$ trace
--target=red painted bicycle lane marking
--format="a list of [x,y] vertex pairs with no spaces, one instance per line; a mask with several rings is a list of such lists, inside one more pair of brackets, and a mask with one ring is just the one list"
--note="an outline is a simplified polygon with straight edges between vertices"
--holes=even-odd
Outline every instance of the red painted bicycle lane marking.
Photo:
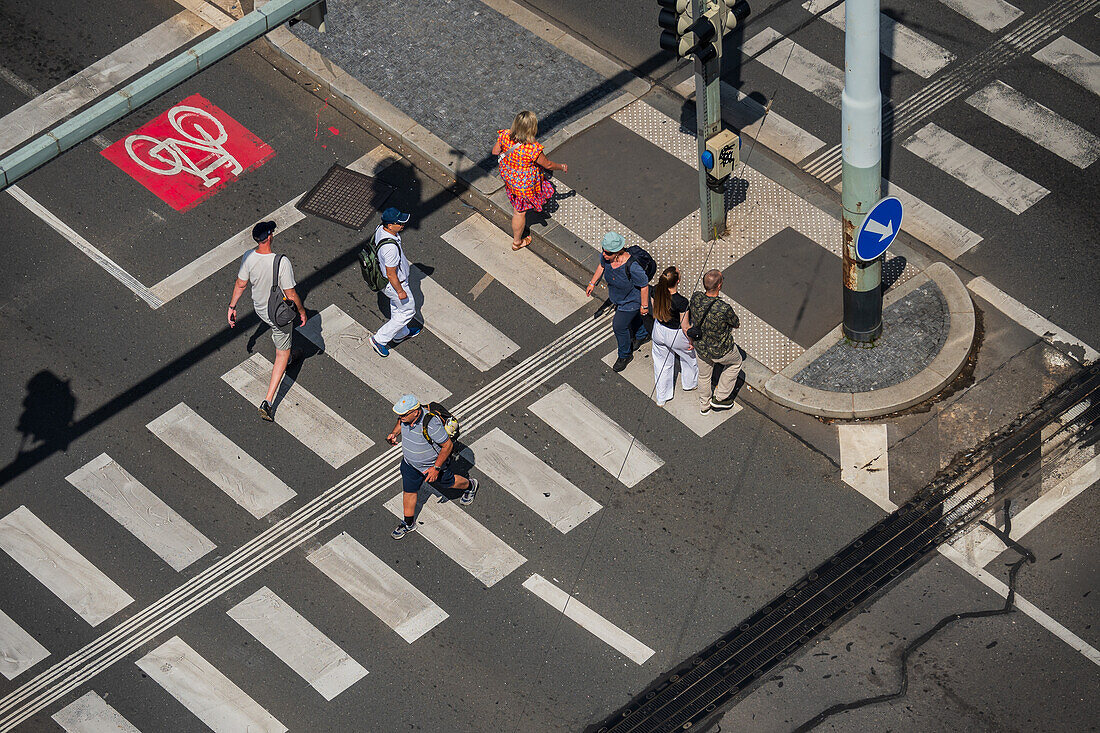
[[193,207],[248,171],[258,167],[274,156],[274,150],[229,115],[198,93],[184,100],[101,152],[104,156],[177,211],[183,211]]

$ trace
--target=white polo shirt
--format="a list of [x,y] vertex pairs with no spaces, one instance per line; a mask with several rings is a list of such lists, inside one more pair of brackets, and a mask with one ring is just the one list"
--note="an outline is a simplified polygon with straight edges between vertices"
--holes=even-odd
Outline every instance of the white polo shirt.
[[[374,240],[376,245],[386,239],[395,239],[398,244],[390,243],[381,246],[378,250],[379,261],[383,268],[396,268],[397,278],[408,295],[408,281],[410,264],[403,250],[400,234],[391,233],[379,225],[376,229]],[[387,284],[383,290],[391,299],[397,299],[397,294],[391,284]]]

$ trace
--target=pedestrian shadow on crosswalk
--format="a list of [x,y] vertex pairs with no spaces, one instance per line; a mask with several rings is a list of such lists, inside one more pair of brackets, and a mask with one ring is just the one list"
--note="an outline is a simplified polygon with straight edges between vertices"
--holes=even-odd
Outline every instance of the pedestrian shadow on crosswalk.
[[23,410],[17,422],[17,430],[22,433],[15,461],[26,452],[41,447],[66,451],[72,438],[72,424],[77,401],[72,391],[70,380],[63,380],[48,370],[42,370],[31,377],[26,386],[27,394],[23,401]]

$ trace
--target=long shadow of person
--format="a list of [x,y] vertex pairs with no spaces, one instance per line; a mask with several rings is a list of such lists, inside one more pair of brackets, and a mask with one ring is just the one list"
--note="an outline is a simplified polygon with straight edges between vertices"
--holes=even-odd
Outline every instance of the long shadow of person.
[[72,427],[77,401],[71,390],[70,381],[61,379],[47,369],[34,375],[27,383],[27,395],[23,402],[23,411],[18,420],[17,429],[22,435],[18,451],[20,455],[42,446],[66,451],[72,439]]

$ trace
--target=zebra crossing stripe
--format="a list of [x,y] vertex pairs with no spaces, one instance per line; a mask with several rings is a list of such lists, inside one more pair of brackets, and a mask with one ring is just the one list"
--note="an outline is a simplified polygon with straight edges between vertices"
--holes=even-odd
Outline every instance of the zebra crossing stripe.
[[989,31],[994,32],[999,31],[1022,15],[1022,11],[1004,0],[940,0],[941,3]]
[[403,395],[411,392],[424,402],[445,400],[452,393],[395,350],[391,350],[389,356],[384,358],[378,355],[369,344],[370,332],[336,305],[330,305],[309,319],[298,331],[388,402],[394,403]]
[[530,591],[549,605],[616,650],[638,665],[644,664],[655,652],[641,642],[538,574],[533,574],[523,583],[523,587]]
[[131,597],[75,549],[46,525],[25,506],[21,506],[0,520],[0,548],[89,624],[94,627],[134,601]]
[[410,287],[415,291],[419,289],[420,312],[426,328],[434,334],[460,356],[480,371],[486,371],[519,350],[519,346],[511,340],[461,300],[426,275],[414,265],[410,269]]
[[[903,203],[905,214],[903,229],[951,259],[955,259],[982,241],[982,236],[970,230],[904,189],[894,182],[884,179],[883,194],[897,197]],[[841,186],[839,179],[833,187],[839,191]]]
[[262,518],[295,496],[295,492],[269,470],[225,436],[185,404],[181,403],[147,425],[149,430],[254,517]]
[[0,609],[0,673],[10,680],[49,656],[48,650]]
[[532,412],[626,486],[631,487],[662,466],[665,462],[569,385],[563,384],[529,406]]
[[1100,57],[1085,47],[1064,36],[1059,37],[1032,55],[1046,65],[1095,94],[1100,96]]
[[475,214],[440,237],[492,276],[512,292],[553,323],[559,323],[589,301],[582,290],[571,280],[534,254],[524,249],[517,252],[512,251],[509,236],[479,214]]
[[289,730],[215,667],[176,635],[138,660],[136,665],[181,703],[193,714],[216,733],[237,733],[244,731],[259,733],[284,733]]
[[1038,102],[1024,95],[1003,82],[996,80],[966,99],[967,103],[1009,128],[1031,140],[1081,169],[1087,168],[1100,157],[1100,138],[1059,115]]
[[495,428],[469,446],[476,468],[563,534],[568,532],[601,509],[601,505],[505,433],[499,428]]
[[[231,589],[250,578],[392,486],[397,480],[400,449],[395,445],[332,486],[153,603],[122,620],[106,632],[0,698],[0,733],[8,732],[134,652]],[[470,434],[610,339],[610,312],[596,319],[585,319],[454,407],[452,411],[463,417],[464,427]]]
[[929,123],[903,142],[903,147],[1014,213],[1021,214],[1048,194],[1048,190],[1013,170],[961,139],[933,123]]
[[[430,498],[421,505],[417,517],[418,533],[487,587],[491,587],[526,562],[525,558],[452,501],[442,503]],[[403,518],[403,491],[383,504],[396,518]]]
[[306,557],[309,561],[410,644],[446,619],[449,615],[397,572],[344,531]]
[[68,733],[140,733],[138,729],[107,703],[95,691],[90,691],[50,717]]
[[104,453],[67,476],[67,480],[175,570],[182,570],[215,548],[215,544],[206,537],[108,455]]
[[367,671],[323,633],[273,592],[264,586],[226,612],[232,618],[276,656],[306,681],[327,700],[331,700],[366,675]]
[[839,108],[844,84],[844,75],[842,70],[784,36],[771,27],[767,27],[743,43],[743,53],[752,58],[833,106]]
[[[336,469],[371,447],[375,443],[289,376],[284,376],[275,400],[276,422],[330,465]],[[273,365],[260,354],[253,354],[249,359],[224,374],[221,378],[252,404],[257,405],[266,397]]]
[[[889,17],[880,13],[880,47],[882,53],[923,78],[929,78],[956,58],[954,54]],[[837,5],[834,0],[809,0],[802,5],[811,14],[817,15],[827,8],[819,17],[843,32],[845,28],[845,11],[843,3]]]

